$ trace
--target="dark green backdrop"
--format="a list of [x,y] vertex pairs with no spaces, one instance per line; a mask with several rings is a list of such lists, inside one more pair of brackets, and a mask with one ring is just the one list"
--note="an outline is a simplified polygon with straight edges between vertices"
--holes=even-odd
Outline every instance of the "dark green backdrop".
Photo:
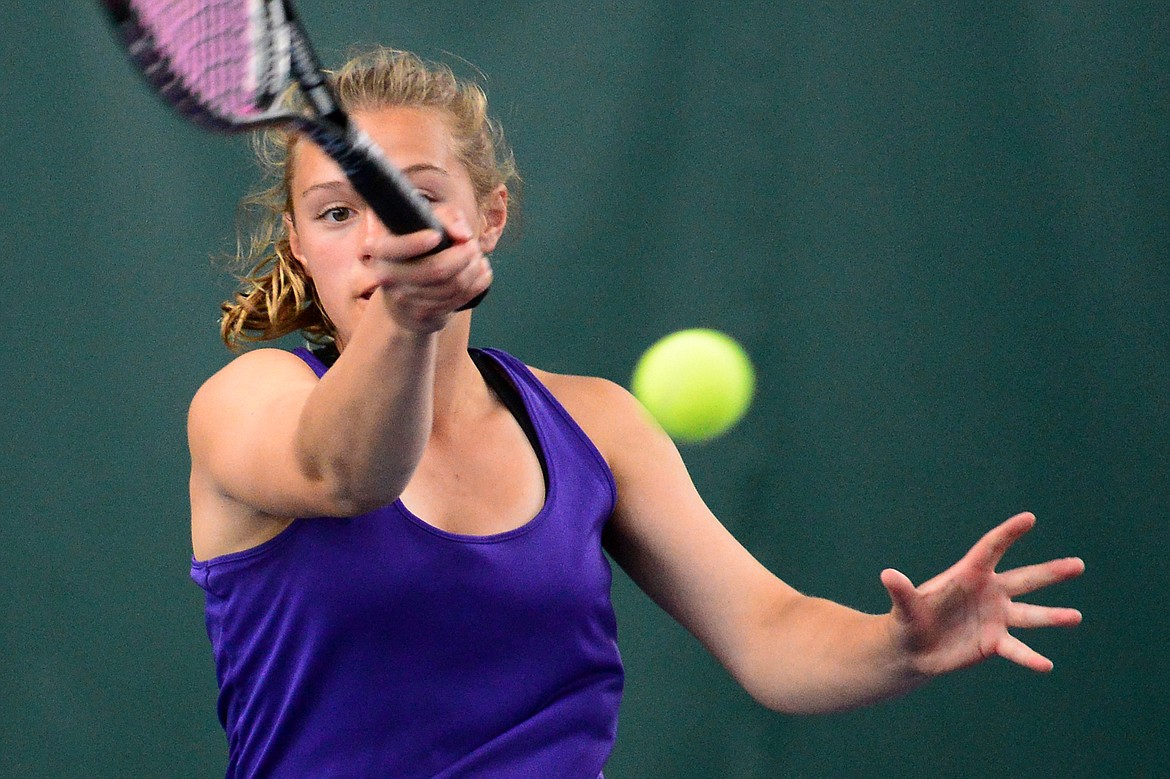
[[[657,336],[685,326],[721,327],[743,341],[760,366],[759,397],[745,423],[725,439],[684,453],[710,505],[758,557],[795,586],[873,611],[887,607],[877,572],[893,564],[919,580],[946,566],[990,525],[1023,508],[1042,520],[1007,562],[1081,553],[1090,573],[1040,598],[1084,608],[1082,628],[1028,637],[1057,664],[1046,678],[994,661],[895,702],[848,715],[795,719],[758,709],[702,650],[619,574],[614,588],[629,679],[618,746],[606,774],[615,777],[1152,775],[1166,767],[1167,571],[1170,191],[1170,12],[1164,2],[738,2],[721,6],[673,0],[545,5],[512,2],[303,3],[302,13],[331,63],[352,43],[387,42],[437,57],[448,51],[481,67],[527,178],[522,232],[497,257],[498,287],[477,317],[476,342],[506,347],[534,365],[626,381],[636,356]],[[222,774],[225,750],[198,590],[187,578],[185,407],[197,385],[229,357],[216,341],[216,306],[228,285],[208,259],[233,247],[234,202],[253,181],[245,140],[208,137],[176,121],[136,80],[90,3],[62,3],[77,15],[43,20],[46,3],[6,3],[2,36],[3,454],[0,482],[0,776],[208,777]]]

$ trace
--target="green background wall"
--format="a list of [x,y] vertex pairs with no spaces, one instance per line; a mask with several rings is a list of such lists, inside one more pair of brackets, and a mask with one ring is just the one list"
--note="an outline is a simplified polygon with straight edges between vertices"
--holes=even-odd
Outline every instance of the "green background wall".
[[[1080,630],[1028,636],[1057,666],[1046,678],[994,661],[895,702],[843,716],[784,717],[759,709],[700,648],[619,574],[614,587],[629,684],[609,777],[1152,775],[1166,769],[1168,542],[1170,329],[1170,12],[1164,2],[730,2],[717,12],[698,2],[530,4],[512,2],[316,3],[304,0],[302,12],[329,63],[353,43],[385,42],[440,57],[447,51],[481,67],[526,176],[523,229],[497,256],[497,288],[476,318],[476,342],[501,346],[542,367],[627,380],[635,358],[657,336],[687,325],[721,327],[743,341],[760,366],[759,398],[745,423],[725,439],[683,451],[698,485],[716,512],[763,562],[797,587],[876,612],[887,607],[877,572],[892,564],[920,581],[951,562],[988,527],[1018,510],[1035,510],[1041,523],[1008,557],[1009,564],[1081,553],[1090,572],[1038,599],[1081,606],[1087,618]],[[0,481],[0,776],[222,776],[226,746],[214,712],[215,685],[197,589],[187,577],[185,407],[199,383],[229,358],[215,337],[216,306],[230,285],[210,260],[234,246],[234,202],[254,181],[245,140],[208,137],[176,120],[140,85],[89,2],[50,22],[41,2],[6,3],[0,54],[3,366]]]

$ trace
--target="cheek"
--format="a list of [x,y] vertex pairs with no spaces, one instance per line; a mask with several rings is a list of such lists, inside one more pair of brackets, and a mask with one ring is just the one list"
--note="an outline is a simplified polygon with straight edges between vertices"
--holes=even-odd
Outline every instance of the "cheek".
[[336,240],[331,240],[318,234],[311,228],[299,232],[298,239],[294,242],[290,233],[290,245],[297,259],[305,269],[306,273],[315,278],[320,277],[323,282],[326,277],[335,275],[342,264],[340,248]]
[[315,275],[310,274],[318,300],[332,313],[338,311],[339,305],[345,296],[343,285],[337,276],[326,273],[319,273]]
[[317,300],[327,308],[331,308],[337,295],[340,283],[339,274],[329,261],[328,257],[315,251],[311,241],[303,240],[297,241],[293,240],[290,233],[290,247],[293,253],[293,262],[297,264],[311,283]]
[[320,280],[314,279],[313,284],[314,289],[313,296],[318,306],[323,309],[336,328],[344,333],[350,330],[355,321],[355,313],[352,309],[352,303],[347,291],[335,280],[325,278]]

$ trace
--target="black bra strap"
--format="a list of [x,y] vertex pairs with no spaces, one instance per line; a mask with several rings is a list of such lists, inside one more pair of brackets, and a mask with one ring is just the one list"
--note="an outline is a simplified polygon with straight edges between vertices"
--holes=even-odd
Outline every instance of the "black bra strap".
[[323,344],[307,344],[309,351],[329,369],[338,358],[339,352],[334,342],[331,341]]
[[548,469],[545,454],[541,446],[532,422],[519,391],[495,360],[479,350],[471,349],[470,354],[488,386],[514,417],[524,432],[539,460],[547,491],[549,483]]

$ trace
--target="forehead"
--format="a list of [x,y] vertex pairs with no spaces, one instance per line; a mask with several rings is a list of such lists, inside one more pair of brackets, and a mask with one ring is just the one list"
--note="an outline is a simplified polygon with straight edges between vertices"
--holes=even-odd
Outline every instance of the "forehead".
[[[396,155],[415,155],[433,157],[448,157],[452,152],[454,146],[452,133],[443,114],[434,108],[390,107],[375,110],[354,112],[351,118],[363,130],[397,163]],[[419,159],[401,163],[399,167],[405,167]]]
[[[396,167],[403,168],[425,164],[452,171],[458,166],[453,137],[443,114],[436,109],[405,107],[389,107],[368,111],[353,112],[351,118],[381,149]],[[311,143],[297,143],[293,175],[298,178],[339,175],[341,171],[330,158]]]

